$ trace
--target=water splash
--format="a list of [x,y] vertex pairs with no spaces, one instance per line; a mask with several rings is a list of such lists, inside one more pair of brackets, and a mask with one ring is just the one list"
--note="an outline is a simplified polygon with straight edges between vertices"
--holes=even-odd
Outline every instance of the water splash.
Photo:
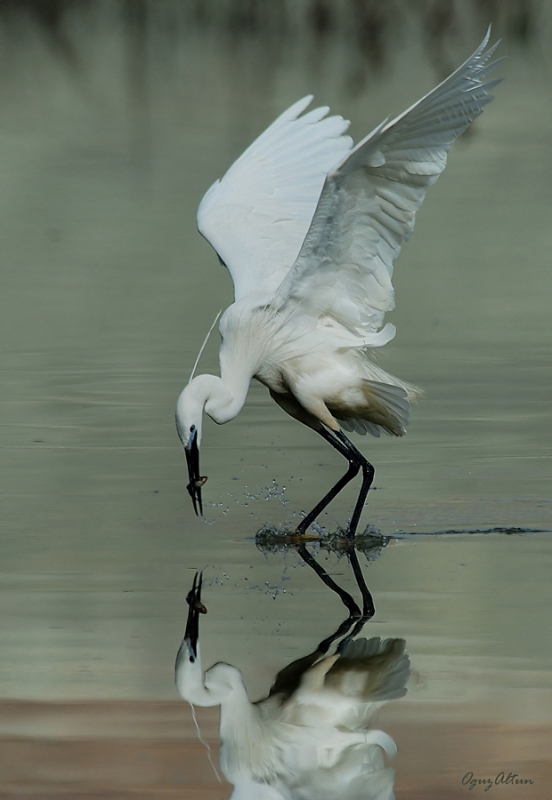
[[353,548],[363,553],[368,562],[375,561],[379,556],[382,549],[388,545],[390,537],[382,535],[379,529],[372,525],[367,525],[364,531],[351,540],[346,537],[347,530],[339,526],[331,532],[315,521],[311,527],[309,534],[302,536],[296,533],[296,529],[287,524],[278,525],[266,524],[257,532],[255,539],[258,549],[265,554],[282,553],[294,550],[299,544],[308,544],[315,556],[322,551],[332,552],[340,558]]

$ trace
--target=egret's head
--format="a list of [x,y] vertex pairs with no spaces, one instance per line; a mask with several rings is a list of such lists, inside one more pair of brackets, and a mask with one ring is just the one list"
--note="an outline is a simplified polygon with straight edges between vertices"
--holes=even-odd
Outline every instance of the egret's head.
[[192,499],[194,510],[197,515],[203,515],[201,488],[207,480],[207,476],[200,476],[199,469],[199,451],[202,427],[202,414],[205,400],[198,396],[193,381],[185,387],[178,400],[175,415],[177,431],[185,452],[189,476],[189,482],[187,489]]

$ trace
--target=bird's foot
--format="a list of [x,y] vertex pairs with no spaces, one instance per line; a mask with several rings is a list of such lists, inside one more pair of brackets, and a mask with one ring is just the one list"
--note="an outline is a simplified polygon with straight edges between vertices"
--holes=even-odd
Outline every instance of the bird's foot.
[[321,538],[317,533],[310,531],[304,530],[299,526],[287,536],[297,541],[317,541]]

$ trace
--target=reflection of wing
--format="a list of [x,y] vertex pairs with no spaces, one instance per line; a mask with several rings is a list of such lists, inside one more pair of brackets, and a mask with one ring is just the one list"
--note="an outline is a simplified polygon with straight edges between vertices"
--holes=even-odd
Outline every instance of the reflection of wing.
[[256,706],[270,733],[272,744],[267,755],[275,785],[285,796],[305,800],[389,800],[393,799],[394,771],[385,765],[384,752],[389,756],[395,756],[396,746],[392,738],[383,731],[369,728],[372,713],[386,700],[403,696],[410,667],[404,640],[375,638],[350,641],[341,654],[323,658],[318,651],[294,662],[278,674],[270,695]]
[[230,271],[234,283],[236,300],[249,295],[262,295],[269,301],[296,259],[312,219],[327,173],[353,148],[351,137],[343,135],[350,124],[339,116],[327,117],[328,107],[317,108],[299,117],[313,99],[311,95],[297,102],[279,117],[243,154],[231,167],[223,178],[208,190],[198,209],[198,228],[215,249]]
[[[279,704],[283,705],[292,697],[299,687],[304,675],[316,662],[320,661],[321,655],[320,651],[316,651],[293,662],[279,671],[270,690],[269,697],[277,698]],[[266,702],[262,699],[261,703]]]
[[341,656],[335,655],[317,661],[315,653],[295,662],[279,673],[269,696],[258,704],[263,715],[277,715],[280,720],[287,723],[311,727],[325,728],[341,726],[353,730],[361,730],[367,725],[374,710],[383,702],[404,696],[410,671],[410,663],[405,651],[405,642],[401,639],[381,640],[378,636],[368,640],[363,638],[349,642]]
[[278,291],[277,304],[301,302],[301,312],[332,318],[356,335],[369,338],[382,326],[384,314],[394,307],[394,293],[391,281],[393,261],[414,229],[415,213],[424,199],[427,188],[436,181],[446,164],[447,153],[454,141],[492,98],[488,92],[499,81],[485,81],[487,74],[499,62],[487,63],[497,44],[486,51],[490,29],[481,45],[467,61],[441,84],[392,122],[384,122],[356,146],[328,175],[319,203],[297,261]]
[[405,641],[401,639],[393,639],[381,640],[378,636],[368,640],[363,638],[349,642],[341,656],[329,670],[324,681],[324,687],[361,702],[382,702],[402,697],[406,694],[406,685],[410,672],[410,661],[405,652]]

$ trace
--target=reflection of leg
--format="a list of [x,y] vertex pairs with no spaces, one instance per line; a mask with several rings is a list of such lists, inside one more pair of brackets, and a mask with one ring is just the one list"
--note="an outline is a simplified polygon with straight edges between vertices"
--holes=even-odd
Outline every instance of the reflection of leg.
[[[345,636],[348,642],[353,636],[346,636],[349,632],[354,622],[354,618],[350,615],[346,620],[344,620],[336,631],[328,637],[320,642],[317,647],[317,651],[323,655],[326,654],[334,642],[344,636]],[[337,649],[339,650],[341,646],[341,642]],[[358,620],[354,627],[357,628]]]
[[324,656],[335,641],[348,633],[355,620],[362,618],[362,614],[357,604],[351,595],[340,587],[328,574],[326,570],[315,560],[304,544],[300,544],[296,546],[297,552],[306,564],[314,570],[324,583],[327,586],[338,595],[349,612],[348,618],[342,622],[335,632],[320,642],[317,647],[315,652]]
[[353,547],[348,552],[348,557],[358,586],[362,597],[363,603],[362,616],[366,621],[374,616],[375,612],[375,608],[372,596],[367,586],[359,563],[357,554]]
[[375,608],[372,596],[365,582],[355,549],[352,547],[348,553],[348,557],[358,586],[362,596],[363,602],[362,615],[356,622],[339,644],[337,648],[337,653],[342,653],[348,643],[358,635],[364,626],[375,614]]
[[354,575],[361,594],[363,603],[361,612],[353,597],[343,589],[330,577],[326,571],[314,558],[308,550],[305,544],[298,544],[295,549],[306,564],[312,568],[326,585],[339,596],[349,612],[349,617],[339,627],[335,632],[321,642],[316,649],[320,654],[325,654],[336,640],[344,636],[337,648],[337,652],[342,652],[348,643],[359,634],[366,622],[374,616],[375,608],[372,596],[367,586],[354,548],[350,548],[347,555]]
[[295,548],[299,555],[308,566],[314,570],[324,583],[328,587],[338,595],[349,612],[348,618],[341,623],[335,632],[320,642],[313,652],[293,662],[279,672],[270,691],[270,695],[284,693],[288,696],[297,689],[304,673],[326,654],[334,642],[347,634],[354,622],[362,618],[362,613],[359,607],[351,595],[340,587],[316,561],[304,544],[296,544]]
[[339,596],[345,606],[349,611],[351,617],[357,619],[362,616],[360,609],[351,595],[343,589],[330,577],[326,571],[314,558],[308,550],[305,544],[297,544],[296,550],[305,563],[314,570],[326,585]]

